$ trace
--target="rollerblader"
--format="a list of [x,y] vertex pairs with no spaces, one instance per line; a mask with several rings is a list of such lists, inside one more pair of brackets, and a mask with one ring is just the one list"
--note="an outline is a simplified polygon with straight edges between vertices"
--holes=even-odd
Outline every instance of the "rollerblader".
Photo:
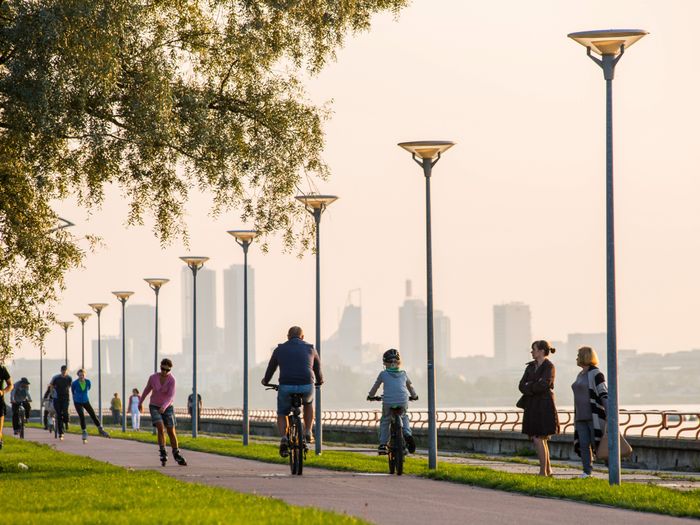
[[166,358],[161,361],[160,368],[160,373],[155,373],[150,376],[141,396],[138,408],[140,412],[143,408],[143,403],[148,395],[152,393],[149,405],[149,410],[152,422],[157,431],[160,461],[163,467],[167,461],[167,455],[165,447],[165,435],[167,431],[173,456],[178,465],[187,466],[185,458],[180,453],[175,427],[175,419],[174,410],[172,405],[175,395],[176,382],[174,376],[170,373],[172,368],[172,361]]
[[102,437],[110,437],[99,423],[93,408],[89,402],[88,393],[91,388],[91,381],[85,378],[85,370],[81,369],[77,371],[78,377],[71,385],[71,390],[73,397],[74,406],[78,414],[82,431],[82,437],[83,443],[87,443],[88,434],[87,434],[85,417],[84,413],[86,410]]

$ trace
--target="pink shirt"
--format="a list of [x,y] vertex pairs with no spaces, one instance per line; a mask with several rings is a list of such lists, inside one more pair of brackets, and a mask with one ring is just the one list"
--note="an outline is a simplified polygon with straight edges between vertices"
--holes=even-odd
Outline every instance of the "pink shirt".
[[172,374],[168,374],[164,383],[162,385],[159,377],[161,377],[160,373],[154,373],[149,378],[146,386],[140,398],[142,404],[151,391],[152,393],[150,404],[165,409],[172,404],[175,396],[175,388],[176,382],[174,377]]

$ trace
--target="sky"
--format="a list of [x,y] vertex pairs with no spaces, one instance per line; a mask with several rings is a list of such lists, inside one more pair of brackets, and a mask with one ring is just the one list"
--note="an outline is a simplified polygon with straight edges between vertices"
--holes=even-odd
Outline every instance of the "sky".
[[[322,338],[334,332],[349,291],[360,288],[363,311],[363,341],[398,346],[398,308],[404,299],[405,279],[412,279],[414,296],[425,299],[425,183],[420,169],[396,143],[411,140],[451,140],[456,142],[435,167],[432,180],[434,305],[452,319],[452,352],[454,356],[493,355],[493,304],[520,300],[531,306],[534,339],[563,340],[569,332],[605,331],[604,82],[601,70],[586,57],[585,49],[565,36],[572,31],[613,28],[643,28],[651,33],[628,50],[618,65],[614,85],[618,347],[643,352],[668,352],[700,347],[697,318],[700,314],[699,177],[700,72],[694,22],[700,15],[700,4],[692,0],[563,2],[555,0],[472,2],[457,0],[415,0],[397,16],[376,16],[371,31],[349,37],[334,62],[307,83],[308,97],[317,103],[331,102],[332,116],[326,127],[326,159],[333,175],[316,189],[340,196],[322,218]],[[133,303],[153,304],[153,294],[141,279],[154,276],[171,278],[160,294],[165,353],[181,351],[180,255],[209,255],[207,267],[219,271],[242,260],[244,254],[225,230],[246,228],[235,209],[213,220],[207,195],[193,195],[188,207],[189,249],[177,242],[163,250],[152,234],[151,225],[125,228],[126,208],[117,190],[111,190],[103,208],[88,215],[71,201],[56,203],[58,213],[76,223],[73,235],[99,234],[105,244],[87,257],[83,268],[68,275],[67,288],[56,310],[61,319],[86,309],[89,302],[110,302],[103,315],[103,335],[118,334],[119,307],[110,290],[134,289]],[[248,259],[256,271],[258,359],[263,359],[294,323],[302,326],[314,342],[314,259],[310,253],[301,259],[282,252],[281,243],[273,240],[267,255],[252,246]],[[47,356],[59,358],[63,352],[63,332],[58,326],[46,341]],[[79,330],[71,331],[70,346],[79,351]],[[15,357],[36,357],[36,350],[26,346]],[[88,338],[96,335],[94,318],[85,326]]]

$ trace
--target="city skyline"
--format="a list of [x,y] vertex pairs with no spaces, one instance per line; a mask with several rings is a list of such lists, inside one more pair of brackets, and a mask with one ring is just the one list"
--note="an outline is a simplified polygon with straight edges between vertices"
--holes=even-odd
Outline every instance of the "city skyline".
[[[596,1],[574,7],[548,1],[506,3],[508,9],[446,0],[438,11],[426,0],[419,0],[397,16],[378,16],[370,33],[350,36],[334,62],[307,83],[309,98],[318,103],[333,99],[332,116],[326,125],[326,157],[333,173],[328,182],[298,188],[338,194],[339,200],[324,214],[322,268],[322,338],[329,337],[348,290],[362,287],[365,339],[395,347],[398,327],[393,302],[407,278],[413,279],[417,297],[425,294],[423,187],[421,173],[396,142],[415,139],[450,139],[457,143],[435,167],[433,184],[435,301],[451,318],[453,355],[487,355],[493,346],[492,305],[519,300],[533,306],[532,337],[561,341],[571,329],[593,334],[605,330],[603,179],[604,157],[602,102],[604,93],[599,70],[585,59],[585,51],[565,36],[571,31],[615,25],[644,27],[651,32],[620,65],[616,85],[616,168],[619,346],[644,353],[700,347],[694,320],[700,308],[699,249],[691,241],[700,230],[700,217],[692,197],[700,192],[693,124],[700,116],[700,73],[689,67],[694,46],[686,26],[700,9],[694,2],[645,3]],[[104,208],[86,214],[73,199],[55,203],[56,211],[77,225],[68,230],[78,237],[97,233],[105,243],[87,256],[84,268],[70,274],[57,315],[67,319],[93,301],[110,302],[103,315],[105,333],[116,333],[118,304],[108,295],[111,288],[132,287],[137,303],[154,299],[141,278],[158,274],[173,280],[161,290],[164,349],[170,353],[181,346],[176,288],[181,254],[195,253],[212,257],[206,267],[218,270],[243,261],[240,250],[224,232],[242,226],[237,210],[211,215],[209,195],[194,194],[188,208],[189,248],[179,241],[162,249],[153,237],[148,219],[143,227],[123,228],[128,211],[119,192],[107,187]],[[289,325],[300,324],[309,335],[314,332],[313,257],[282,253],[281,241],[273,237],[265,254],[257,238],[248,254],[257,271],[258,349],[267,349],[282,340]],[[47,338],[48,356],[60,356],[63,335],[58,327]],[[508,32],[510,38],[494,43],[490,33],[496,25]],[[94,317],[86,323],[86,335],[96,333]],[[416,78],[418,69],[433,71],[431,78]],[[423,39],[426,26],[443,28]],[[368,162],[358,165],[357,152],[366,152]],[[682,6],[690,16],[674,16]]]

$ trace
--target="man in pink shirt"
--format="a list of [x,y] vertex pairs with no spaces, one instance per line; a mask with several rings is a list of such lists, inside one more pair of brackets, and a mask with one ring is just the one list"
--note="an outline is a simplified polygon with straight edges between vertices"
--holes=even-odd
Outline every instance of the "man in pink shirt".
[[172,361],[166,358],[161,361],[160,368],[160,373],[155,373],[150,376],[139,401],[139,411],[142,411],[142,405],[148,395],[152,393],[149,405],[151,420],[157,432],[161,463],[164,467],[168,459],[165,447],[165,432],[167,431],[174,459],[179,465],[186,466],[186,462],[180,453],[175,428],[175,416],[172,404],[174,400],[176,382],[174,376],[170,374],[172,366]]

